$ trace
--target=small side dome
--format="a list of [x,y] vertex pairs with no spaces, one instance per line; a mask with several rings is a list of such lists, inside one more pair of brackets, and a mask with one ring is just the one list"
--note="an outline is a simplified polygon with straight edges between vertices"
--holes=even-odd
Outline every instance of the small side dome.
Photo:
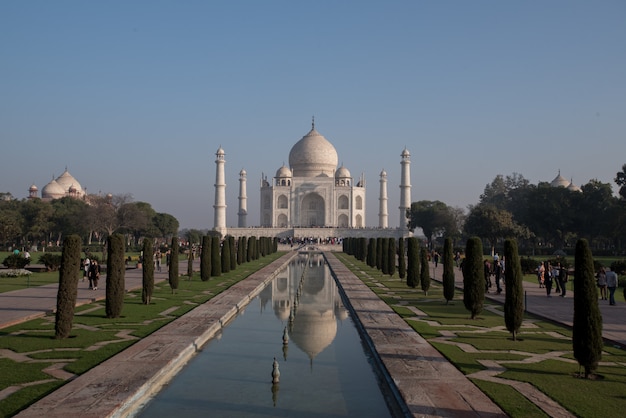
[[29,192],[37,192],[38,190],[37,186],[34,184],[32,184],[29,189]]
[[284,165],[278,169],[276,173],[276,177],[279,178],[290,178],[292,177],[292,173],[290,169],[286,166]]
[[387,177],[387,174],[385,170],[383,169],[380,174],[381,179],[383,177]]
[[242,178],[243,177],[247,176],[247,173],[245,169],[242,169],[239,174]]
[[559,171],[557,177],[554,178],[550,184],[553,187],[568,187],[570,183],[569,181],[562,176],[561,177],[560,170]]
[[64,197],[66,193],[65,189],[55,180],[53,178],[42,190],[42,198],[47,199],[56,199]]
[[582,192],[582,189],[578,186],[573,183],[573,181],[570,181],[570,183],[567,187],[568,190],[575,192]]
[[351,178],[351,175],[348,169],[345,167],[342,165],[339,169],[338,168],[335,174],[335,178],[339,179],[340,178]]
[[401,154],[401,157],[410,157],[410,153],[407,149],[406,147],[405,147]]

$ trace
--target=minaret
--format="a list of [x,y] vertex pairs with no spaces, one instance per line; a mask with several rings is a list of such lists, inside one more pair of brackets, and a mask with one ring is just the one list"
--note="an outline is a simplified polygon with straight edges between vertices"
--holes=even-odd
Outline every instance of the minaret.
[[238,227],[243,228],[247,227],[246,216],[247,218],[247,204],[246,183],[246,179],[247,173],[243,168],[240,173],[239,183],[240,181],[239,196]]
[[225,178],[225,153],[221,146],[220,146],[216,153],[216,173],[215,192],[214,217],[214,230],[221,233],[223,237],[226,233],[226,202],[225,191],[226,187]]
[[411,195],[410,191],[411,187],[410,180],[410,152],[405,148],[401,155],[401,183],[399,187],[401,191],[400,198],[400,204],[399,208],[400,212],[400,216],[399,229],[404,230],[408,230],[408,225],[407,210],[410,209],[411,203]]
[[380,186],[379,209],[379,228],[388,228],[388,209],[387,202],[388,204],[387,187],[387,174],[384,169],[380,174]]

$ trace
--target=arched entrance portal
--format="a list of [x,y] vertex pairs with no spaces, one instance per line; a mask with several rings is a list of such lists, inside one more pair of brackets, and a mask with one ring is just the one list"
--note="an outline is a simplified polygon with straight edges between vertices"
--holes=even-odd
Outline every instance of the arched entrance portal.
[[323,198],[318,193],[309,193],[302,200],[300,216],[300,222],[302,226],[307,227],[325,226],[325,203]]

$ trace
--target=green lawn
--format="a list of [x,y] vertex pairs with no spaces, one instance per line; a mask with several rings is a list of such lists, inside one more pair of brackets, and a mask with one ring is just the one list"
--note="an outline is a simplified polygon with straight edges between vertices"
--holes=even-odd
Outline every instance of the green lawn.
[[[504,324],[502,305],[485,300],[485,307],[477,320],[471,320],[462,300],[462,292],[457,290],[454,299],[449,303],[445,302],[441,285],[433,280],[427,296],[419,289],[412,289],[399,279],[398,274],[387,276],[346,254],[336,255],[345,264],[417,331],[502,408],[511,417],[546,417],[545,413],[512,386],[516,382],[526,382],[545,394],[578,417],[621,416],[626,408],[626,351],[610,346],[605,346],[602,361],[597,371],[599,377],[596,381],[579,378],[580,368],[572,355],[571,329],[527,314],[517,342],[513,341]],[[478,373],[487,369],[488,361],[505,370],[497,375],[497,382],[485,380]],[[414,306],[426,315],[417,316],[408,306]],[[529,280],[536,285],[536,278],[529,276]]]
[[122,318],[106,319],[104,301],[77,307],[71,338],[54,340],[54,316],[47,316],[0,330],[0,349],[9,349],[23,357],[23,361],[0,357],[0,391],[16,385],[27,384],[0,401],[0,417],[11,416],[62,385],[66,382],[51,376],[43,371],[49,367],[61,363],[65,371],[79,375],[92,368],[175,319],[181,316],[283,255],[285,253],[275,253],[254,261],[240,265],[236,269],[202,283],[197,272],[190,281],[182,275],[177,292],[173,294],[166,281],[156,284],[151,305],[142,305],[141,292],[129,292],[125,298]]

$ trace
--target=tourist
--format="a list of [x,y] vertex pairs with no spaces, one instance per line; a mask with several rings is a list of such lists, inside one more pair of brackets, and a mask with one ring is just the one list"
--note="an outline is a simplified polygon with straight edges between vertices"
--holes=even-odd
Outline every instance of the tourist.
[[537,269],[537,273],[538,281],[540,288],[542,288],[544,287],[545,277],[545,271],[544,262],[541,262]]
[[497,294],[500,294],[502,290],[500,285],[500,281],[502,273],[502,266],[500,262],[496,262],[495,261],[493,270],[494,276],[495,281],[497,289]]
[[559,269],[559,279],[561,290],[561,297],[566,297],[566,286],[568,279],[568,274],[566,268],[560,263],[558,263]]
[[618,285],[618,279],[617,274],[613,271],[608,268],[605,273],[606,283],[607,288],[608,286],[609,295],[609,299],[610,305],[616,305],[614,296],[616,289]]
[[551,272],[553,280],[553,282],[555,286],[555,292],[560,294],[561,290],[559,277],[560,267],[560,263],[557,263],[557,265],[553,267],[553,268]]
[[91,261],[88,274],[90,289],[95,290],[99,289],[98,288],[98,283],[100,275],[100,267],[97,261],[95,259]]
[[552,273],[552,267],[549,262],[548,262],[545,269],[544,278],[544,285],[546,289],[547,297],[551,297],[552,283],[552,278],[553,280]]
[[[83,283],[88,275],[89,270],[90,266],[90,260],[86,253],[86,257],[83,263]],[[91,289],[91,285],[90,283],[90,287]],[[91,281],[90,282],[91,284]]]
[[484,260],[484,268],[485,288],[485,293],[490,293],[488,289],[492,287],[491,278],[491,266],[488,260]]
[[602,300],[607,300],[607,285],[606,272],[604,267],[602,267],[597,274],[597,285],[600,290],[600,295]]

